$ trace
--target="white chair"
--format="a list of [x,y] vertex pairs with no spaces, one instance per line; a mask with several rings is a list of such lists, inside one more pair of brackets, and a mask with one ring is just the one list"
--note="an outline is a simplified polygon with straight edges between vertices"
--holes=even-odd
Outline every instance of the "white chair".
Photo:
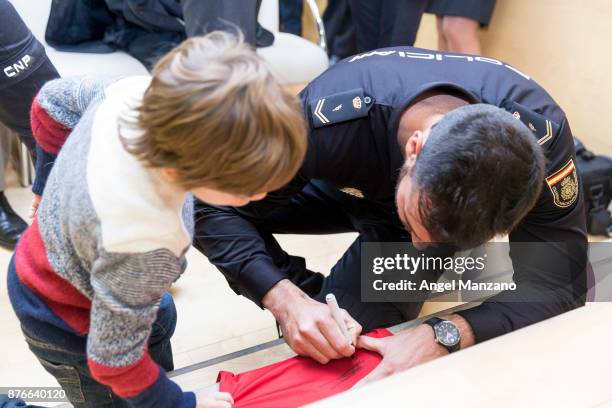
[[314,0],[305,0],[316,22],[318,39],[316,44],[293,34],[279,32],[279,5],[278,0],[263,0],[258,17],[259,24],[274,33],[275,39],[273,46],[257,49],[258,53],[266,60],[281,82],[285,84],[306,84],[327,69],[329,65],[325,40],[325,32],[318,8]]
[[[319,12],[314,0],[305,0],[317,22],[319,39],[318,45],[295,35],[279,32],[279,23],[278,0],[263,0],[258,19],[263,26],[274,33],[275,37],[274,44],[269,47],[258,49],[259,54],[266,60],[281,82],[285,84],[305,84],[324,71],[328,66],[328,60],[325,47],[325,35]],[[119,51],[108,54],[99,54],[64,52],[58,51],[46,45],[44,41],[44,34],[51,5],[51,0],[10,0],[33,33],[45,45],[49,57],[62,76],[81,75],[137,75],[146,74],[148,70],[137,60],[124,52]]]
[[107,54],[76,53],[58,51],[47,45],[44,39],[44,34],[51,6],[51,0],[10,0],[17,10],[22,18],[38,40],[45,45],[46,52],[58,71],[63,76],[86,75],[138,75],[147,74],[147,70],[138,60],[123,52],[119,51]]

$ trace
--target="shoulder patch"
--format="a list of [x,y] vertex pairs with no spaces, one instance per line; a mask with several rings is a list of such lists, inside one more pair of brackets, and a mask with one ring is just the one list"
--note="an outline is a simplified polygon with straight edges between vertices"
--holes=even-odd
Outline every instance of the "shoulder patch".
[[314,127],[318,128],[360,118],[367,117],[369,111],[375,100],[364,93],[363,89],[359,88],[331,95],[325,97],[310,101],[309,108]]
[[559,129],[559,125],[556,123],[548,119],[544,116],[516,102],[512,102],[510,106],[510,113],[512,113],[514,117],[520,120],[535,134],[538,139],[538,144],[543,145],[552,139],[557,133]]
[[570,159],[568,163],[545,179],[552,195],[554,204],[560,208],[566,208],[573,204],[576,200],[579,192],[578,183],[578,179],[573,159]]

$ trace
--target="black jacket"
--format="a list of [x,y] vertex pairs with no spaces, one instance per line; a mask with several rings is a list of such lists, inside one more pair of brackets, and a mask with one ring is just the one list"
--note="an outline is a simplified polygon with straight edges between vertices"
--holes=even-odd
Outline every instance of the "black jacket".
[[182,10],[177,0],[53,0],[45,35],[48,44],[59,50],[75,52],[108,53],[120,49],[129,53],[139,60],[149,69],[173,47],[186,38],[182,20]]

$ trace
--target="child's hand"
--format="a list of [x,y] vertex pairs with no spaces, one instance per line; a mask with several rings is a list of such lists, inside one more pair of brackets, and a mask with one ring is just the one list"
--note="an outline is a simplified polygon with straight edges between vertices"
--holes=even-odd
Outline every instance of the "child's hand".
[[205,393],[196,393],[196,408],[232,408],[234,401],[230,394],[225,392]]
[[34,194],[32,202],[30,207],[28,216],[32,221],[35,217],[42,198],[40,195]]

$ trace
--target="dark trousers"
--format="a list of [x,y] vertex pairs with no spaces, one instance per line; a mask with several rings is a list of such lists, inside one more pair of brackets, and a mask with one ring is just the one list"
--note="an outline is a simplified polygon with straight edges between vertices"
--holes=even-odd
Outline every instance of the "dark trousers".
[[[342,307],[363,326],[365,331],[381,327],[386,327],[416,318],[422,306],[422,302],[388,303],[361,302],[361,244],[365,242],[404,242],[411,239],[397,217],[393,199],[386,202],[374,202],[349,195],[321,181],[312,181],[287,205],[274,211],[258,225],[259,232],[265,241],[268,252],[278,267],[307,293],[316,300],[323,302],[326,294],[333,293]],[[291,256],[284,251],[272,235],[273,233],[310,234],[325,234],[357,231],[360,234],[331,270],[330,275],[323,279],[320,274],[307,271],[304,258]],[[438,279],[439,275],[424,276],[418,273],[410,277],[418,282],[422,280],[434,281]]]
[[430,0],[348,0],[351,9],[358,52],[364,52],[379,48],[404,45],[408,46],[414,44],[422,16]]
[[303,0],[281,0],[279,3],[279,8],[280,30],[284,32],[290,33],[298,36],[302,36],[302,22],[303,4]]
[[[92,377],[87,364],[86,347],[86,338],[78,338],[82,343],[82,350],[78,352],[66,350],[45,339],[41,339],[32,334],[24,333],[29,347],[46,370],[55,377],[60,385],[66,392],[67,397],[75,408],[107,408],[132,407],[128,402],[115,395],[109,387],[98,382]],[[172,371],[174,367],[170,339],[174,332],[177,316],[173,300],[169,294],[165,294],[159,308],[148,343],[148,351],[152,359],[166,371]]]
[[0,122],[16,132],[32,153],[34,149],[34,141],[30,125],[30,110],[33,99],[45,82],[60,76],[48,58],[41,43],[36,40],[10,2],[6,0],[0,0],[0,63]]
[[252,0],[183,0],[183,12],[186,34],[190,37],[199,35],[203,35],[212,31],[218,30],[231,31],[233,27],[240,29],[244,35],[245,41],[253,45],[256,43],[256,28],[258,5],[258,1]]
[[328,53],[331,58],[342,59],[348,57],[357,53],[354,25],[349,4],[349,0],[329,0],[326,8],[323,14],[323,21],[325,26],[328,49]]

